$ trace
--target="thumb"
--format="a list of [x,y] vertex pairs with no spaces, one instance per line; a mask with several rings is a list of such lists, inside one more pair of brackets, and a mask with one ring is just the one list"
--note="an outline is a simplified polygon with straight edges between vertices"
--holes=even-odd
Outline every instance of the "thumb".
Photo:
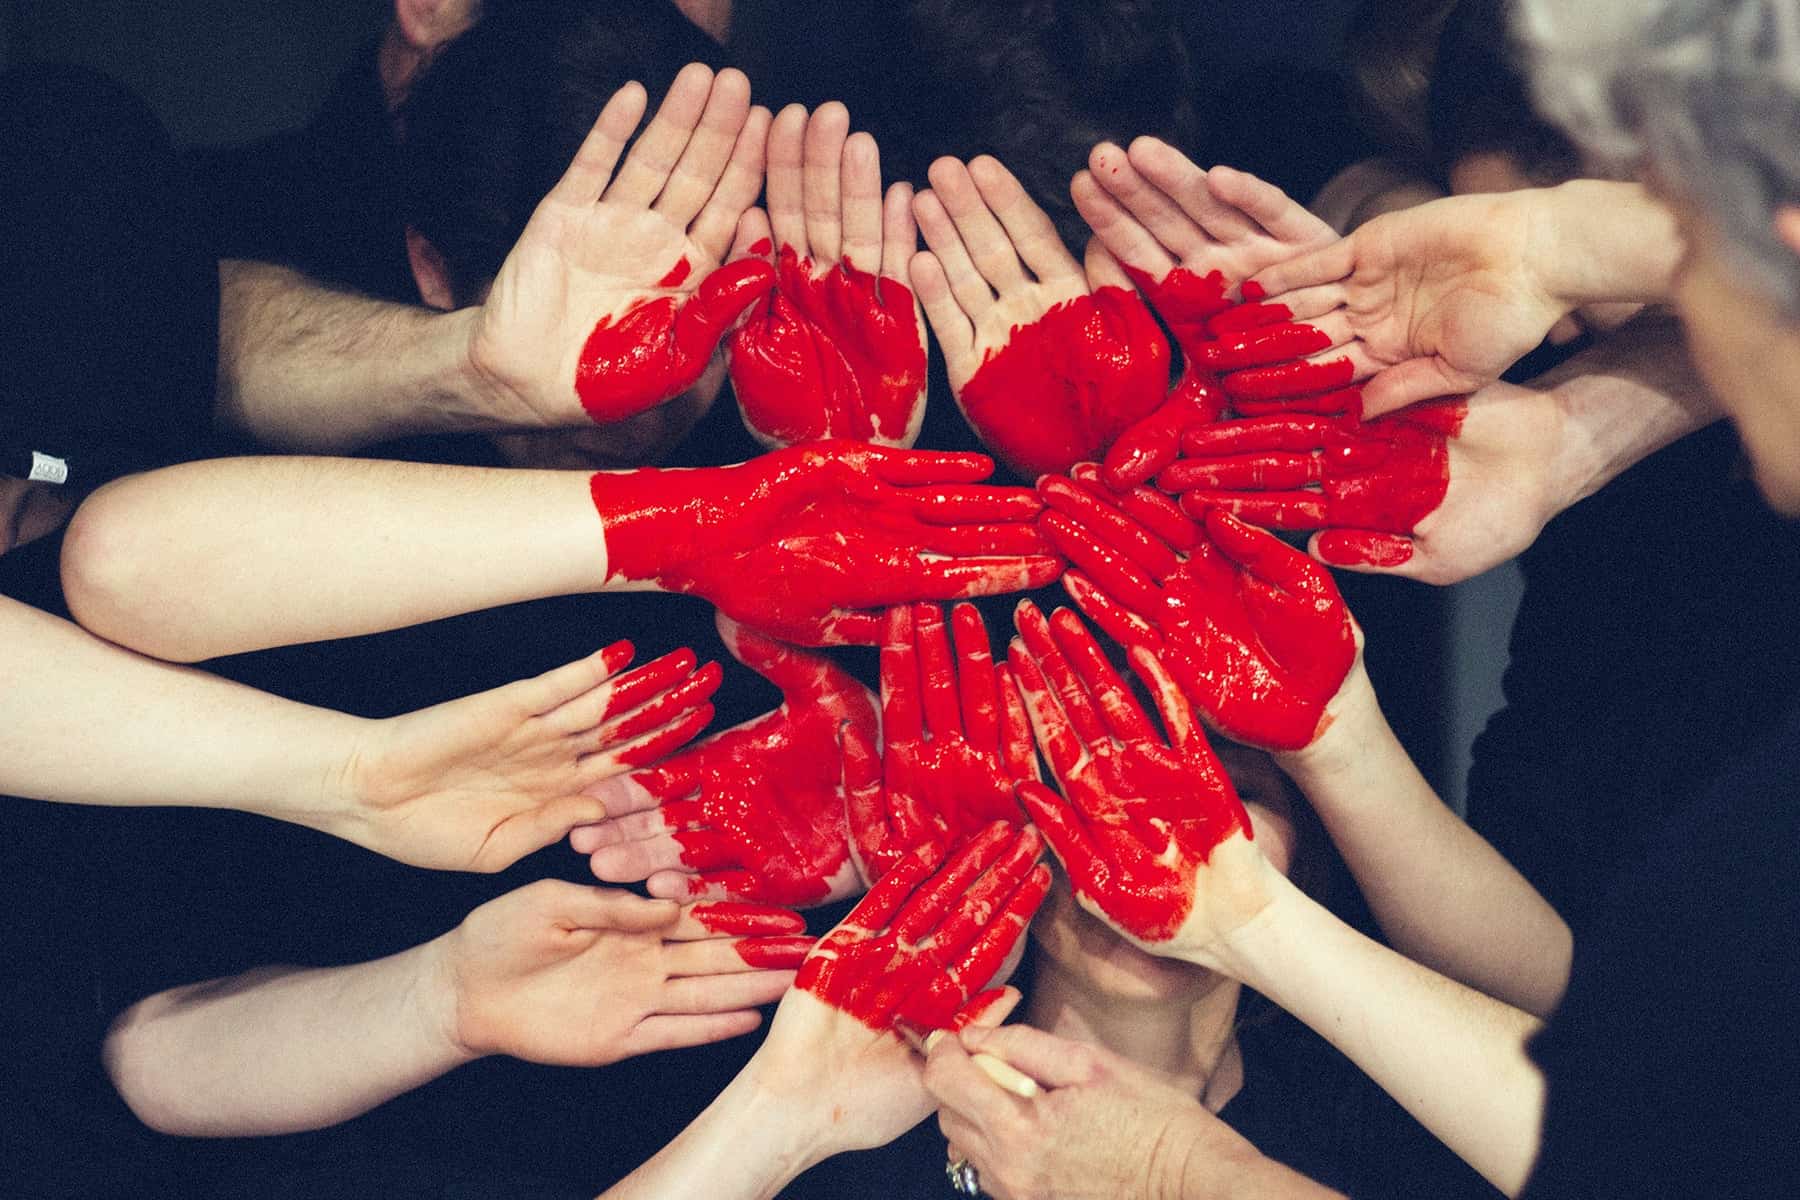
[[675,317],[674,337],[678,350],[693,360],[703,361],[711,356],[719,341],[744,313],[774,286],[776,277],[773,266],[759,259],[745,258],[715,270],[702,281],[696,293],[680,309]]
[[1419,402],[1472,392],[1493,381],[1451,368],[1440,356],[1411,358],[1383,369],[1362,385],[1362,419],[1368,421]]
[[1331,566],[1367,573],[1391,573],[1405,576],[1413,573],[1405,569],[1415,556],[1413,540],[1401,535],[1349,529],[1330,529],[1319,532],[1312,538],[1308,548],[1310,554],[1319,561]]
[[578,826],[595,823],[606,817],[606,806],[599,797],[588,795],[573,795],[555,798],[506,819],[493,829],[476,854],[470,869],[486,872],[503,870],[525,856],[563,838]]

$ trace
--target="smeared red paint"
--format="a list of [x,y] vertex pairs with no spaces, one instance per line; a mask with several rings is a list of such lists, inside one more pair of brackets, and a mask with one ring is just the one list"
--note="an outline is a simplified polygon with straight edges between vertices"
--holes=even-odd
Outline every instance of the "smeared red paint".
[[1202,276],[1181,267],[1174,268],[1160,281],[1135,267],[1125,266],[1126,273],[1168,327],[1183,355],[1181,375],[1162,406],[1121,433],[1106,454],[1103,471],[1107,484],[1121,491],[1143,482],[1176,456],[1182,431],[1218,419],[1225,407],[1225,397],[1203,355],[1213,336],[1208,327],[1212,319],[1229,310],[1226,279],[1217,270]]
[[765,237],[759,239],[750,246],[748,251],[751,255],[764,256],[769,255],[773,247],[770,239]]
[[676,288],[686,279],[691,272],[691,264],[684,254],[665,276],[657,282],[657,286],[661,288]]
[[1056,578],[1062,565],[1031,522],[1042,505],[1030,489],[971,486],[991,473],[992,462],[980,455],[901,451],[836,440],[781,450],[735,466],[678,471],[642,470],[593,475],[591,497],[604,523],[609,578],[702,596],[735,619],[791,642],[813,645],[878,642],[885,605],[924,599],[953,599],[1040,587]]
[[778,906],[730,901],[697,902],[689,910],[690,915],[707,931],[721,934],[772,936],[802,934],[805,928],[805,921],[796,911]]
[[[747,258],[710,272],[691,296],[664,296],[634,299],[620,314],[601,317],[583,347],[576,367],[575,390],[585,410],[598,424],[618,421],[655,406],[685,391],[698,379],[722,337],[749,307],[775,284],[775,272],[766,262]],[[685,257],[659,286],[672,288],[686,273]]]
[[1043,846],[1037,832],[996,823],[972,839],[937,870],[941,851],[930,845],[918,846],[877,882],[847,918],[822,941],[801,969],[794,985],[876,1030],[892,1030],[899,1022],[914,1030],[952,1029],[967,999],[987,986],[1012,951],[1049,889],[1049,869],[1035,863]]
[[1275,416],[1224,422],[1188,432],[1184,440],[1185,458],[1166,469],[1157,480],[1166,491],[1182,493],[1182,506],[1197,516],[1217,506],[1256,524],[1281,529],[1345,528],[1407,535],[1444,500],[1450,477],[1448,441],[1458,434],[1467,401],[1455,400],[1415,406],[1365,424],[1352,416]]
[[1333,565],[1390,568],[1401,566],[1410,561],[1413,555],[1413,544],[1408,538],[1385,534],[1346,530],[1329,530],[1320,534],[1316,546],[1317,555],[1324,561]]
[[[723,675],[715,662],[697,670],[694,652],[683,647],[611,680],[595,733],[596,751],[612,753],[618,761],[630,767],[649,763],[692,739],[712,718],[712,706],[707,702],[719,685]],[[623,640],[605,648],[600,659],[609,675],[624,666],[634,654],[631,644]]]
[[1322,331],[1310,325],[1287,323],[1247,329],[1207,344],[1202,361],[1210,368],[1223,371],[1281,363],[1329,348],[1331,339]]
[[978,435],[1011,469],[1028,478],[1068,469],[1074,463],[1099,456],[1126,429],[1160,405],[1168,385],[1168,347],[1145,304],[1127,288],[1105,287],[1054,307],[1034,322],[1014,328],[1005,345],[990,351],[957,396],[963,412]]
[[735,949],[746,964],[755,969],[798,969],[817,942],[813,937],[790,937],[746,938],[736,943]]
[[1221,377],[1221,383],[1231,400],[1267,401],[1328,391],[1346,387],[1354,379],[1354,367],[1348,357],[1322,361],[1298,361],[1232,372]]
[[[801,652],[741,628],[726,631],[733,655],[782,689],[783,704],[766,715],[718,734],[656,768],[633,776],[660,804],[662,820],[681,850],[681,861],[697,873],[690,886],[694,895],[721,895],[766,904],[801,905],[820,902],[849,884],[848,837],[838,752],[840,726],[846,725],[868,739],[877,736],[875,701],[866,688],[826,658]],[[714,904],[708,914],[694,913],[704,923],[744,919],[742,910]]]
[[1157,653],[1211,725],[1237,740],[1270,749],[1293,749],[1310,743],[1320,730],[1324,709],[1348,673],[1356,652],[1349,617],[1328,570],[1299,552],[1215,509],[1184,535],[1192,548],[1181,551],[1117,505],[1099,486],[1078,481],[1046,482],[1040,488],[1051,510],[1041,521],[1046,534],[1077,567],[1064,577],[1065,588],[1083,611],[1122,643]]
[[784,245],[778,257],[778,285],[730,338],[732,382],[747,426],[765,440],[787,445],[836,436],[897,444],[911,439],[922,416],[926,389],[926,359],[923,329],[911,290],[897,280],[875,276],[845,262],[816,273],[812,261]]
[[1013,642],[1008,661],[1027,703],[1046,758],[1067,799],[1036,782],[1020,785],[1020,800],[1063,863],[1077,896],[1139,942],[1163,943],[1175,936],[1192,911],[1196,877],[1221,841],[1235,834],[1252,836],[1250,820],[1182,696],[1157,659],[1140,648],[1133,651],[1132,663],[1150,688],[1168,733],[1165,741],[1081,621],[1065,608],[1048,620],[1027,601],[1015,615],[1020,637]]
[[1015,783],[1036,776],[1030,726],[1016,690],[994,670],[986,628],[973,605],[958,605],[953,614],[955,656],[942,612],[936,605],[894,606],[887,614],[881,653],[883,748],[878,758],[872,740],[845,738],[845,779],[852,844],[864,879],[876,880],[921,844],[953,850],[997,820],[1020,826],[1025,818],[1014,797]]
[[1168,327],[1177,344],[1190,361],[1198,357],[1202,347],[1215,337],[1207,326],[1213,319],[1230,308],[1233,303],[1226,297],[1230,286],[1221,272],[1214,270],[1203,276],[1182,267],[1173,268],[1160,281],[1138,268],[1125,264],[1124,269],[1127,275]]

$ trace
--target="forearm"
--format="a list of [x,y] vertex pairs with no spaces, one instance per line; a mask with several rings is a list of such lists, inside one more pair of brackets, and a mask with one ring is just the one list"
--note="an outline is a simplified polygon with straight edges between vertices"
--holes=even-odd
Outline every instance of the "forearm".
[[262,1136],[321,1128],[355,1117],[470,1060],[452,1039],[453,1004],[436,962],[435,942],[383,959],[347,967],[320,969],[270,968],[157,994],[137,1004],[114,1023],[103,1050],[107,1069],[122,1098],[147,1126],[181,1136]]
[[469,366],[468,346],[476,309],[446,313],[349,294],[326,288],[285,267],[228,259],[220,264],[221,293],[217,416],[220,423],[277,449],[320,452],[345,451],[396,437],[426,433],[530,427],[536,423],[519,413],[507,420],[496,393],[484,388]]
[[1464,1160],[1510,1196],[1519,1192],[1536,1157],[1544,1104],[1545,1082],[1524,1048],[1540,1023],[1528,1014],[1447,979],[1358,934],[1283,880],[1276,883],[1276,899],[1258,916],[1229,935],[1207,962],[1260,992],[1326,1038]]
[[122,479],[96,492],[76,514],[64,543],[63,580],[70,609],[88,629],[148,654],[176,661],[193,661],[273,646],[372,633],[513,602],[601,588],[606,578],[606,548],[585,472],[493,470],[378,461],[292,457],[225,459],[185,465]]
[[0,597],[0,641],[15,649],[19,665],[0,694],[0,792],[59,802],[105,805],[184,805],[243,809],[336,833],[351,806],[345,767],[365,722],[350,716],[289,701],[200,672],[148,659],[97,638],[68,622]]
[[1580,179],[1549,188],[1517,193],[1522,202],[1530,203],[1546,227],[1543,262],[1536,264],[1548,291],[1572,308],[1597,301],[1660,302],[1666,298],[1684,243],[1671,213],[1640,184]]
[[1334,707],[1333,723],[1312,747],[1276,758],[1313,805],[1356,880],[1387,940],[1401,953],[1446,976],[1538,1016],[1547,1016],[1560,1000],[1568,980],[1572,942],[1569,928],[1553,908],[1504,857],[1445,805],[1417,769],[1385,719],[1365,673],[1357,669]]

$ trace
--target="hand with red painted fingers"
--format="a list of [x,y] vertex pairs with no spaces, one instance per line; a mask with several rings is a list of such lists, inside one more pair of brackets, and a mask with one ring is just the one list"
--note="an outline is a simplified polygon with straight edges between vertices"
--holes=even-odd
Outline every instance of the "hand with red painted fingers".
[[[1240,303],[1239,286],[1259,269],[1337,240],[1337,233],[1280,190],[1254,176],[1222,166],[1205,171],[1173,147],[1154,137],[1139,137],[1124,151],[1111,142],[1098,144],[1070,186],[1073,199],[1111,261],[1116,261],[1169,327],[1183,355],[1182,375],[1164,404],[1116,441],[1105,459],[1104,478],[1120,490],[1144,482],[1175,456],[1181,431],[1217,419],[1233,389],[1220,383],[1217,372],[1234,364],[1230,356],[1217,361],[1217,350],[1247,342],[1261,345],[1280,327],[1281,358],[1291,358],[1332,344],[1328,335],[1283,324],[1290,314],[1276,306]],[[1095,281],[1090,253],[1090,283]]]
[[964,416],[984,443],[1013,470],[1030,479],[1101,454],[1125,428],[1161,405],[1169,379],[1168,345],[1142,300],[1125,285],[1091,287],[1083,269],[1062,244],[1050,219],[999,161],[983,155],[965,165],[952,157],[937,160],[930,168],[931,189],[914,198],[914,211],[928,249],[913,258],[910,277],[944,354],[950,385]]
[[[741,219],[760,191],[769,113],[749,104],[749,82],[735,69],[715,73],[697,62],[680,71],[650,122],[626,154],[624,149],[646,108],[645,89],[632,82],[611,96],[561,180],[537,207],[471,324],[468,362],[496,398],[494,408],[508,423],[525,428],[616,422],[655,407],[695,387],[731,326],[775,283],[769,264],[737,254],[723,267]],[[707,384],[715,392],[722,374]]]
[[[1263,1156],[1245,1139],[1164,1076],[1104,1048],[1017,1024],[1000,1028],[972,1027],[932,1048],[924,1080],[939,1108],[939,1123],[954,1156],[974,1166],[983,1193],[1001,1200],[1111,1200],[1123,1196],[1201,1196],[1250,1195],[1310,1200],[1337,1195]],[[977,1054],[1000,1060],[1038,1083],[1037,1094],[1025,1099],[1000,1088],[977,1066]]]
[[1037,778],[1037,764],[1029,722],[1012,679],[994,668],[988,635],[978,610],[968,603],[954,607],[948,631],[940,606],[896,606],[888,611],[881,651],[882,746],[877,750],[872,730],[846,727],[843,737],[844,781],[852,849],[863,879],[873,883],[922,844],[952,851],[997,820],[1021,826],[1025,818],[1013,794],[1017,781]]
[[1145,487],[1114,495],[1100,483],[1096,469],[1084,466],[1069,477],[1043,479],[1039,487],[1052,511],[1043,518],[1045,533],[1074,563],[1063,584],[1082,611],[1120,643],[1156,653],[1210,725],[1233,739],[1270,750],[1296,750],[1313,742],[1329,722],[1328,708],[1360,655],[1360,636],[1327,569],[1277,539],[1215,509],[1196,523],[1163,494]]
[[344,783],[355,798],[353,827],[342,836],[404,862],[429,868],[494,872],[562,837],[574,826],[601,818],[606,808],[596,792],[607,780],[662,757],[692,739],[713,717],[709,700],[722,678],[716,663],[698,669],[693,653],[683,649],[626,672],[634,648],[622,640],[586,658],[531,679],[371,724],[347,760]]
[[597,1066],[636,1055],[747,1034],[761,1022],[756,1008],[782,996],[812,945],[799,915],[779,908],[695,904],[684,909],[669,901],[645,899],[620,890],[542,879],[475,908],[457,928],[429,945],[436,968],[427,975],[444,995],[445,1035],[461,1056],[471,1059],[498,1053],[552,1065]]
[[873,743],[879,731],[876,703],[869,690],[829,660],[764,638],[720,617],[720,632],[733,656],[775,684],[784,696],[780,708],[712,737],[655,767],[612,782],[603,793],[609,818],[571,833],[572,848],[589,855],[596,878],[615,883],[646,880],[652,895],[673,898],[701,897],[806,906],[855,895],[864,886],[850,858],[838,749],[841,729]]
[[733,466],[680,471],[647,470],[593,475],[590,493],[605,525],[608,585],[657,588],[702,596],[736,621],[789,642],[808,645],[877,644],[886,606],[904,602],[959,599],[1040,587],[1055,579],[1063,566],[1033,525],[1042,504],[1029,488],[979,486],[992,470],[992,461],[980,455],[898,450],[839,440],[785,449]]
[[1250,818],[1209,746],[1185,697],[1155,655],[1138,646],[1130,651],[1132,664],[1154,697],[1166,733],[1160,733],[1079,618],[1064,608],[1048,620],[1028,602],[1020,605],[1009,661],[1025,699],[1037,738],[1063,795],[1035,782],[1021,784],[1018,797],[1063,864],[1078,903],[1134,943],[1154,953],[1216,966],[1206,955],[1215,942],[1253,918],[1274,897],[1267,876],[1275,873],[1255,846]]
[[882,198],[879,150],[869,133],[849,134],[849,116],[843,105],[832,101],[810,114],[793,104],[777,115],[768,133],[767,214],[751,209],[738,237],[755,254],[774,254],[777,283],[727,342],[733,388],[747,429],[765,445],[776,447],[829,438],[845,438],[891,446],[911,446],[925,417],[927,361],[923,315],[906,282],[906,268],[917,246],[910,184],[895,183]]

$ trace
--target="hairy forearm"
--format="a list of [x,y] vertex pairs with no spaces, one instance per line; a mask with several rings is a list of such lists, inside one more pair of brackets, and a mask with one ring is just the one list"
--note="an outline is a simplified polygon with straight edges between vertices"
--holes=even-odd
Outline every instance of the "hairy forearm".
[[190,464],[122,479],[95,493],[75,515],[63,548],[63,581],[70,609],[86,628],[134,649],[173,661],[193,661],[273,646],[365,634],[529,599],[599,589],[607,577],[604,540],[584,472],[491,470],[379,461],[291,457],[226,459]]
[[1391,731],[1365,675],[1359,668],[1334,706],[1334,722],[1312,747],[1276,757],[1314,807],[1350,869],[1388,941],[1403,954],[1453,979],[1542,1018],[1552,1012],[1566,988],[1572,950],[1570,930],[1553,908],[1510,863],[1440,800]]
[[1356,932],[1282,880],[1272,903],[1252,921],[1231,933],[1209,962],[1262,993],[1331,1042],[1444,1143],[1503,1192],[1517,1195],[1535,1162],[1544,1106],[1545,1082],[1524,1048],[1540,1023],[1531,1015],[1443,977]]
[[766,1200],[824,1156],[809,1149],[792,1114],[792,1107],[758,1085],[754,1059],[702,1113],[668,1145],[624,1179],[602,1193],[600,1200],[657,1200],[671,1196],[706,1196],[710,1200]]
[[20,666],[0,693],[0,792],[59,802],[104,805],[176,805],[243,809],[336,833],[352,806],[345,769],[358,735],[368,723],[354,717],[285,700],[200,672],[143,657],[97,638],[64,620],[0,597],[0,640],[15,649]]
[[350,1119],[469,1060],[450,1035],[454,1003],[440,978],[434,942],[376,961],[335,969],[270,968],[160,993],[136,1004],[115,1022],[104,1047],[105,1065],[122,1098],[147,1125],[166,1133],[187,1136],[261,1136],[320,1128]]
[[228,259],[220,264],[221,290],[217,416],[220,423],[275,449],[321,452],[344,451],[401,436],[452,431],[481,431],[532,426],[534,421],[504,418],[500,405],[469,368],[468,345],[476,310],[445,313],[334,291],[282,266]]

